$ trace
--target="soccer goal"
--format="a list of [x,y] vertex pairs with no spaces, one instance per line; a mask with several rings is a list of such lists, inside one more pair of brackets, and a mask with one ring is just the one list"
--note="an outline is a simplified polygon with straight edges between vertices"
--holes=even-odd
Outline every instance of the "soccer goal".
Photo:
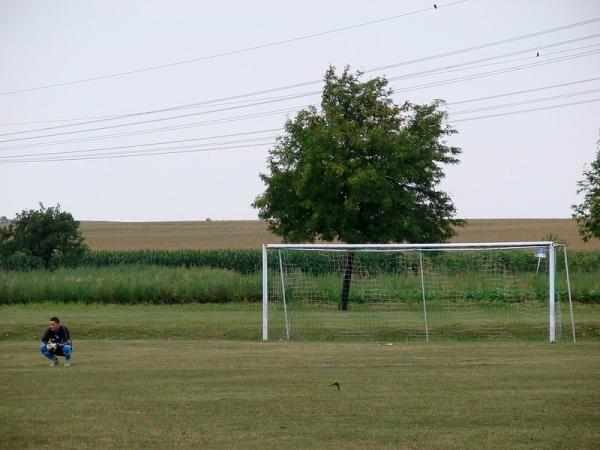
[[263,341],[271,339],[400,341],[416,339],[433,340],[517,339],[530,340],[576,340],[566,248],[555,242],[537,242],[357,245],[341,244],[263,244],[262,273],[263,295]]

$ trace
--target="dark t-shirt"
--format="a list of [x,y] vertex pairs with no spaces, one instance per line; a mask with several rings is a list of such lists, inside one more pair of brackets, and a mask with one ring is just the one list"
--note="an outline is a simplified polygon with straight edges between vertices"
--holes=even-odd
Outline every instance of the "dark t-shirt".
[[49,327],[45,332],[41,339],[42,343],[46,344],[50,341],[59,345],[63,345],[67,344],[72,345],[69,330],[62,324],[55,333]]

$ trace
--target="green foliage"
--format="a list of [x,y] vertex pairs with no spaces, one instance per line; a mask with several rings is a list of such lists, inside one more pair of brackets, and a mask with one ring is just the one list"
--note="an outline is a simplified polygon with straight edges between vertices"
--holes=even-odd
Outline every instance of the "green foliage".
[[[210,268],[230,270],[242,274],[249,274],[261,271],[262,266],[261,251],[250,249],[220,249],[218,250],[183,250],[91,251],[78,255],[53,254],[50,266],[56,268],[96,268],[135,265],[148,265],[175,268]],[[319,274],[331,269],[331,258],[320,252],[284,252],[284,261],[308,273]],[[460,272],[472,268],[473,256],[440,252],[424,254],[425,264],[428,260],[442,272]],[[572,272],[600,273],[600,251],[568,251],[569,267]],[[510,271],[535,271],[535,264],[531,254],[507,251],[494,253],[498,264]],[[400,269],[398,260],[379,253],[355,253],[357,263],[369,266],[374,273],[396,272]],[[39,269],[44,267],[42,260],[37,257],[22,253],[17,253],[7,257],[0,257],[0,271],[25,271]],[[278,268],[278,253],[269,252],[268,266],[274,270]],[[413,259],[412,265],[418,265],[418,254],[411,256],[405,255],[405,265]],[[563,252],[557,252],[557,266],[563,268]]]
[[80,268],[74,269],[64,268],[51,271],[39,270],[27,272],[0,272],[0,304],[36,303],[52,301],[67,303],[135,304],[139,303],[158,304],[189,303],[225,303],[258,302],[262,299],[260,275],[250,276],[219,269],[208,269],[190,270],[182,268],[168,268],[152,266],[122,266],[103,268]]
[[29,255],[21,252],[18,252],[4,257],[0,257],[0,270],[7,271],[26,271],[39,269],[44,267],[42,259],[36,256]]
[[[260,273],[242,274],[223,269],[197,268],[192,269],[133,265],[101,268],[61,268],[50,272],[42,269],[25,272],[0,272],[0,304],[35,303],[53,301],[64,303],[136,304],[223,303],[258,302],[262,301],[262,279]],[[507,304],[534,301],[544,304],[547,298],[546,274],[523,273],[515,277],[515,284],[510,292],[499,290],[497,285],[481,274],[449,271],[438,275],[437,282],[453,288],[463,300],[476,302],[482,305]],[[420,311],[421,292],[413,274],[392,275],[381,273],[373,276],[373,282],[379,289],[402,302],[415,305]],[[579,303],[600,303],[600,291],[595,273],[573,273],[571,278],[574,300]],[[337,305],[341,284],[339,275],[333,274],[320,275],[307,273],[303,276],[308,285],[319,286],[325,304]],[[354,288],[350,294],[349,302],[353,308],[364,303],[372,303],[372,292]],[[436,300],[445,302],[447,293],[433,291],[428,293],[429,306],[434,308]],[[566,285],[563,281],[558,287],[558,295],[563,302],[567,300]],[[290,296],[290,302],[302,302],[305,292],[299,291]],[[272,279],[277,279],[276,269],[272,269]]]
[[[571,272],[580,272],[600,274],[600,251],[568,251],[568,264]],[[564,264],[562,259],[563,257],[560,252],[558,255],[558,264]]]
[[259,250],[239,249],[218,249],[214,250],[181,250],[167,251],[156,250],[122,251],[100,251],[88,252],[76,258],[71,258],[61,255],[54,260],[54,264],[59,267],[107,267],[123,265],[150,265],[168,267],[182,267],[186,268],[201,267],[214,268],[230,270],[243,274],[258,272],[261,268],[261,255]]
[[80,257],[87,249],[84,243],[84,239],[79,232],[79,224],[70,213],[62,211],[59,206],[47,208],[40,203],[40,210],[25,210],[15,216],[14,221],[4,228],[0,228],[0,256],[9,259],[8,266],[12,266],[11,256],[15,262],[21,254],[28,260],[28,264],[37,266],[39,260],[45,268],[50,268],[53,258],[63,256],[70,258]]
[[[200,267],[224,269],[233,271],[243,274],[254,273],[261,270],[261,250],[243,249],[218,249],[214,250],[137,250],[111,251],[89,251],[81,254],[69,255],[55,253],[52,257],[50,265],[55,268],[67,267],[72,268],[98,268],[128,265],[148,265],[175,268],[195,268]],[[0,270],[19,270],[24,271],[42,268],[43,264],[40,258],[22,253],[18,253],[7,257],[0,257]]]
[[445,124],[446,113],[440,109],[442,101],[426,105],[405,104],[398,106],[393,103],[392,92],[385,77],[360,82],[361,72],[353,75],[347,66],[340,77],[336,76],[333,66],[326,72],[320,112],[314,106],[299,112],[295,119],[286,121],[284,135],[279,137],[268,158],[269,174],[260,174],[267,190],[252,203],[261,218],[268,221],[270,230],[291,242],[338,239],[350,243],[415,242],[434,242],[448,240],[454,233],[452,226],[464,223],[452,218],[456,211],[448,195],[436,189],[444,176],[442,165],[458,163],[459,148],[446,145],[444,139],[455,131]]
[[577,182],[577,194],[584,194],[583,201],[578,205],[571,205],[574,212],[572,216],[577,222],[582,239],[586,242],[593,238],[600,238],[600,145],[595,160],[591,163],[591,167],[583,172],[584,178]]

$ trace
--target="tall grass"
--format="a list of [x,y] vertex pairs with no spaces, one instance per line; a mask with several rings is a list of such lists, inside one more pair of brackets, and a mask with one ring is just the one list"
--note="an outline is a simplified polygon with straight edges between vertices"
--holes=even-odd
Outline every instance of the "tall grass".
[[[43,270],[0,272],[0,304],[30,303],[52,301],[68,303],[73,302],[96,303],[149,304],[259,302],[262,298],[262,282],[260,273],[242,274],[231,270],[207,268],[174,268],[154,266],[126,265],[114,267],[61,268],[50,272]],[[515,284],[508,290],[472,273],[449,273],[435,279],[439,286],[444,285],[444,289],[428,290],[428,299],[463,299],[477,301],[513,302],[523,300],[536,300],[545,301],[547,294],[545,276],[525,273],[515,277]],[[366,279],[354,278],[350,301],[356,304],[372,302],[378,298],[391,299],[395,301],[418,302],[422,297],[417,278],[411,274],[399,275],[382,274]],[[312,286],[320,292],[319,301],[335,304],[339,300],[342,278],[336,274],[320,275],[302,274],[303,280],[295,286]],[[572,279],[574,300],[583,303],[600,303],[600,288],[596,274],[574,273]],[[290,299],[303,300],[303,295],[310,295],[309,289],[297,289],[290,283]],[[566,298],[566,287],[563,282],[559,287],[559,296]],[[277,281],[277,274],[273,272],[272,279]]]
[[29,303],[53,301],[68,303],[72,302],[133,304],[138,303],[209,303],[250,302],[259,301],[261,297],[260,277],[253,275],[243,275],[230,271],[219,269],[208,269],[190,270],[182,268],[168,268],[152,266],[124,266],[122,267],[60,269],[50,272],[39,270],[24,272],[0,272],[0,304]]

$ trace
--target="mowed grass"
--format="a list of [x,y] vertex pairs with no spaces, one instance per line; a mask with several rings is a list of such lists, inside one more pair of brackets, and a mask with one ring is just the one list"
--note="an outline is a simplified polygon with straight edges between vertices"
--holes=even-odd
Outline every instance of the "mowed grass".
[[[0,363],[0,448],[14,449],[73,448],[274,448],[346,448],[596,448],[600,440],[600,341],[582,339],[577,344],[512,341],[483,342],[298,342],[260,342],[260,306],[252,304],[209,305],[93,305],[48,303],[0,307],[2,359]],[[75,351],[73,368],[49,368],[36,347],[49,317],[56,314],[72,330]],[[595,321],[598,315],[593,307],[585,313]],[[341,390],[329,385],[339,381]]]
[[[600,438],[600,343],[558,344],[528,344],[500,343],[383,345],[372,343],[270,343],[210,340],[75,340],[74,367],[47,368],[34,340],[0,342],[3,357],[0,366],[0,447],[10,449],[74,448],[242,448],[246,449],[463,448],[597,448]],[[341,391],[329,385],[339,381]]]
[[[259,248],[264,243],[281,243],[281,238],[270,233],[265,222],[257,221],[200,221],[178,222],[116,222],[82,221],[80,227],[90,249],[98,250],[162,249],[166,250],[187,249],[248,248]],[[465,228],[457,228],[457,234],[451,242],[537,241],[551,233],[567,241],[570,249],[577,250],[600,250],[600,240],[595,240],[585,243],[580,239],[575,221],[569,219],[469,219]]]
[[49,302],[45,303],[7,306],[0,304],[0,321],[3,325],[0,337],[0,342],[5,341],[38,340],[47,326],[49,318],[56,315],[72,330],[73,335],[80,339],[90,340],[155,339],[165,340],[174,339],[260,340],[262,329],[261,305],[248,303],[212,304],[151,305],[146,304],[126,305],[108,304],[62,304]]
[[[0,306],[0,321],[2,325],[0,341],[37,341],[47,326],[48,319],[55,315],[61,318],[77,338],[85,340],[170,339],[184,340],[195,339],[260,341],[262,334],[262,305],[254,303],[154,305],[142,304],[128,305],[106,304],[48,303]],[[297,310],[289,311],[294,340],[321,341],[419,342],[425,339],[422,315],[416,310],[405,310],[389,314],[384,310],[360,310],[344,313],[333,310]],[[434,310],[429,316],[430,336],[433,342],[447,340],[455,341],[494,340],[532,341],[543,342],[547,339],[547,311],[541,310],[508,313],[503,309],[484,309],[479,310],[447,312],[443,314]],[[573,305],[577,337],[579,341],[600,340],[600,308],[596,305]],[[277,340],[284,338],[283,310],[271,308],[270,339]],[[564,311],[562,337],[564,341],[569,341],[571,331],[569,317]]]

